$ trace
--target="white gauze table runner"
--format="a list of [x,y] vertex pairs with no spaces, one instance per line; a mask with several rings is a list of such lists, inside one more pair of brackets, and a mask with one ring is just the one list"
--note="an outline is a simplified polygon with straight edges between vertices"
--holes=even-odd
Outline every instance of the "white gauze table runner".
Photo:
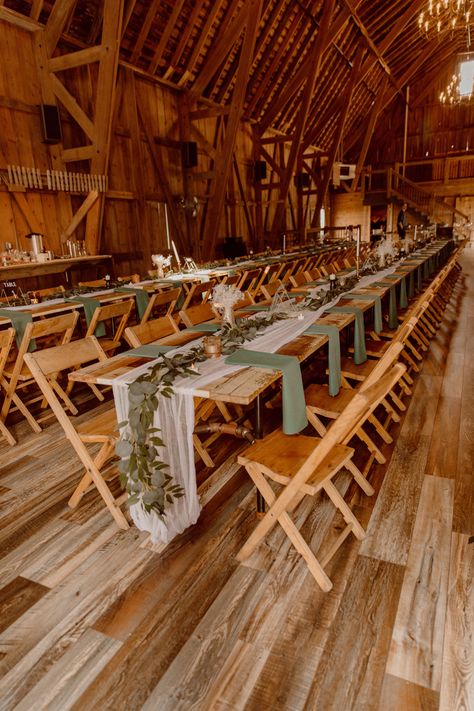
[[[171,398],[159,397],[159,405],[155,413],[153,426],[161,429],[161,437],[167,445],[159,451],[161,459],[169,465],[169,473],[186,494],[168,507],[164,522],[155,514],[147,514],[139,503],[130,506],[130,514],[138,529],[148,531],[153,543],[168,543],[177,535],[196,522],[201,512],[196,483],[193,442],[194,418],[194,396],[199,394],[199,390],[212,381],[242,369],[242,366],[226,365],[224,356],[217,359],[210,359],[198,364],[198,374],[194,377],[176,379],[173,385],[174,394]],[[318,319],[326,309],[337,304],[342,294],[316,311],[302,310],[302,318],[292,318],[273,324],[261,335],[241,346],[262,352],[274,353],[286,343],[296,338]],[[152,367],[155,361],[151,361],[116,379],[113,383],[113,391],[118,422],[128,420],[129,405],[128,385]],[[394,266],[382,272],[362,278],[357,285],[358,289],[380,279],[396,270]],[[191,343],[168,352],[167,356],[190,349],[199,344],[201,340],[196,340]]]

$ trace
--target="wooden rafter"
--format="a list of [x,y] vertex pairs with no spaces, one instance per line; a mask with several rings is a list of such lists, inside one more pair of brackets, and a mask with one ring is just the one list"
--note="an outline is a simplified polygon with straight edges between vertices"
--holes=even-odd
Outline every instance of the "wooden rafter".
[[247,14],[245,25],[245,31],[236,78],[231,107],[227,123],[224,142],[221,153],[216,161],[215,170],[216,176],[215,183],[216,187],[206,222],[209,252],[213,253],[220,221],[224,207],[224,200],[226,189],[226,185],[232,163],[232,159],[235,142],[242,114],[248,77],[253,60],[255,44],[262,4],[262,0],[247,0],[246,4]]
[[51,57],[56,46],[68,22],[74,11],[77,0],[63,0],[60,2],[55,2],[45,28],[45,43],[48,56]]
[[[290,103],[303,84],[307,81],[307,77],[313,73],[314,69],[314,56],[315,50],[313,46],[313,51],[308,54],[293,78],[286,83],[284,89],[276,100],[272,104],[271,108],[267,111],[264,120],[260,122],[261,132],[264,133],[283,109]],[[347,21],[349,17],[349,10],[342,10],[338,16],[327,30],[325,35],[321,36],[322,19],[320,29],[318,32],[315,43],[317,53],[322,55],[333,41],[335,41]]]
[[345,95],[344,105],[339,115],[334,137],[321,183],[319,192],[317,198],[314,220],[315,224],[319,224],[319,217],[320,211],[323,205],[333,168],[334,161],[343,135],[344,126],[349,110],[353,93],[359,77],[363,55],[365,51],[364,47],[359,47],[357,55],[354,62],[348,86]]
[[325,5],[317,37],[311,53],[311,72],[307,77],[297,117],[295,130],[293,136],[285,172],[280,184],[278,202],[271,230],[272,242],[276,239],[282,227],[285,209],[285,204],[291,180],[300,152],[309,110],[316,80],[318,76],[334,9],[336,0],[329,0]]
[[[110,150],[110,141],[114,108],[115,93],[123,14],[124,0],[104,0],[101,43],[106,50],[100,61],[97,82],[94,117],[94,125],[96,133],[95,145],[96,151],[91,161],[91,172],[107,175]],[[105,197],[102,193],[98,200],[87,213],[86,232],[86,247],[91,254],[97,253],[100,245],[101,224]]]
[[356,190],[358,186],[360,175],[365,163],[365,159],[369,148],[376,122],[378,116],[382,107],[382,103],[384,98],[385,89],[387,84],[387,77],[384,77],[378,89],[378,93],[372,109],[363,142],[356,166],[355,175],[350,188],[353,193]]

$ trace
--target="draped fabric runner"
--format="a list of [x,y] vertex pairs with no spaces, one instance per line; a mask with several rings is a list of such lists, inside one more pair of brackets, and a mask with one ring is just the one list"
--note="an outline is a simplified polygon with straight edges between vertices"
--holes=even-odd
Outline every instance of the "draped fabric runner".
[[[95,310],[101,306],[99,301],[90,297],[80,296],[75,296],[66,300],[72,303],[77,302],[83,303],[84,312],[86,320],[87,325],[89,325]],[[99,323],[96,328],[94,334],[96,337],[100,337],[105,336],[105,327],[104,323]]]
[[142,289],[123,286],[124,287],[117,287],[115,290],[119,292],[130,293],[134,295],[135,297],[137,309],[137,313],[140,319],[142,318],[145,312],[149,302],[149,296],[146,290]]
[[367,360],[367,357],[365,343],[365,338],[364,317],[363,312],[360,308],[353,306],[336,306],[326,309],[326,312],[331,313],[349,313],[355,315],[354,338],[354,362],[357,364],[361,364]]
[[226,363],[267,368],[282,371],[282,387],[283,431],[289,435],[298,433],[307,426],[307,422],[304,391],[299,361],[296,357],[270,353],[266,353],[240,348],[226,358]]
[[[19,347],[23,338],[24,332],[28,323],[32,322],[32,318],[31,314],[19,311],[14,311],[7,309],[0,309],[0,316],[4,316],[10,320],[15,330],[15,338],[17,346]],[[36,345],[33,338],[30,342],[28,350],[32,351],[36,349]]]
[[369,294],[351,293],[343,296],[346,298],[356,300],[366,300],[375,301],[374,306],[374,330],[376,333],[380,333],[383,327],[382,314],[381,300],[380,296]]
[[340,336],[338,326],[327,324],[312,324],[304,333],[304,335],[328,335],[328,355],[329,377],[329,394],[334,397],[339,393],[341,381]]

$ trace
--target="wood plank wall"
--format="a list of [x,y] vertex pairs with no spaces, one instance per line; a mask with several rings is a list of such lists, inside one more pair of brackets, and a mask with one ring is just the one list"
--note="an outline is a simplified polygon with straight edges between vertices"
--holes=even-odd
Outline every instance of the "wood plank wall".
[[[198,166],[192,169],[190,197],[198,197],[199,211],[196,218],[190,218],[178,205],[184,190],[180,143],[183,137],[179,122],[181,93],[119,66],[108,178],[100,253],[114,253],[118,273],[145,272],[151,267],[151,254],[166,249],[165,196],[147,140],[147,132],[156,141],[152,149],[161,159],[182,228],[186,230],[186,220],[197,219],[197,235],[209,201],[212,197],[212,156],[222,143],[223,117],[203,118],[192,122],[190,135],[185,139],[198,142]],[[39,106],[42,100],[34,50],[34,33],[0,20],[0,55],[3,70],[0,74],[0,170],[5,171],[8,164],[39,168],[42,172],[52,168],[88,173],[89,161],[61,164],[61,147],[43,144]],[[5,183],[0,182],[0,221],[2,228],[0,251],[6,241],[25,249],[30,247],[25,235],[33,230],[45,234],[45,247],[59,254],[66,252],[61,236],[86,196],[43,190],[9,191]],[[218,245],[225,236],[241,236],[249,248],[256,248],[256,227],[260,218],[264,228],[270,228],[277,201],[277,190],[264,190],[259,204],[253,177],[255,151],[252,125],[243,122],[238,134],[234,153],[236,158],[229,181],[225,208],[218,234]],[[61,80],[88,116],[94,116],[97,65],[91,64],[61,72]],[[65,149],[88,143],[82,131],[60,105]],[[287,212],[287,229],[296,229],[297,200],[296,187],[291,185]],[[84,239],[84,222],[75,230],[74,237]],[[275,176],[267,165],[267,182],[275,181]],[[286,153],[285,144],[275,144],[275,151]],[[171,239],[175,235],[170,221]],[[308,227],[311,212],[307,210]],[[206,259],[214,255],[202,254]],[[316,195],[309,199],[315,203]]]

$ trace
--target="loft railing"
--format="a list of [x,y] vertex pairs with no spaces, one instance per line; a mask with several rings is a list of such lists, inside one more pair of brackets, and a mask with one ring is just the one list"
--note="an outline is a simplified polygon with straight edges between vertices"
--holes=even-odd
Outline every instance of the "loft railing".
[[457,218],[465,220],[469,219],[465,214],[455,208],[443,199],[434,195],[394,169],[390,168],[383,170],[365,171],[362,182],[363,197],[368,193],[384,193],[388,201],[394,198],[399,201],[403,201],[418,211],[433,222],[452,224]]

